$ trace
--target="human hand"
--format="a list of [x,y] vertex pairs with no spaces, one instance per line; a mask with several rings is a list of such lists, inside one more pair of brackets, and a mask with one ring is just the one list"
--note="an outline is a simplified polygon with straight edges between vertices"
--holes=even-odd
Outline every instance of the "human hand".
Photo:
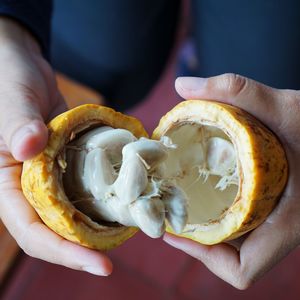
[[36,213],[26,200],[22,192],[20,179],[22,170],[22,161],[30,158],[42,151],[46,145],[48,137],[48,132],[44,122],[66,109],[65,103],[57,88],[54,74],[50,66],[42,56],[38,45],[35,40],[24,28],[8,18],[0,17],[0,24],[0,152],[0,216],[6,227],[22,249],[31,256],[79,270],[84,270],[97,275],[108,275],[112,270],[112,265],[109,259],[103,254],[97,251],[85,248],[63,239],[44,225]]
[[289,165],[289,179],[285,191],[276,207],[263,224],[244,237],[232,242],[234,245],[226,243],[211,246],[203,245],[193,241],[168,234],[164,235],[164,240],[171,245],[200,260],[215,274],[238,289],[246,289],[262,276],[290,252],[300,244],[300,187],[299,183],[300,173],[300,92],[292,90],[281,90],[269,87],[254,81],[235,74],[225,74],[207,79],[186,77],[177,79],[175,84],[177,92],[185,99],[200,99],[215,100],[239,107],[247,111],[267,125],[280,139],[285,149]]

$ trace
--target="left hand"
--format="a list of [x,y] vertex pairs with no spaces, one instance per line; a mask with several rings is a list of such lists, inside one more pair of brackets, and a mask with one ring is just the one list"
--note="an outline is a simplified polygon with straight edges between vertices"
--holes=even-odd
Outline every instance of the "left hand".
[[260,120],[273,131],[277,134],[285,149],[289,164],[289,179],[284,193],[275,209],[261,225],[245,237],[234,242],[235,246],[225,243],[209,246],[168,234],[163,237],[166,242],[200,260],[215,274],[238,289],[246,289],[275,265],[290,252],[300,244],[300,187],[299,183],[300,173],[300,92],[292,90],[281,90],[272,88],[238,75],[232,74],[223,75],[209,78],[186,77],[177,79],[175,84],[177,92],[185,99],[201,99],[214,100],[230,104],[244,109]]
[[18,23],[6,17],[0,17],[0,148],[0,217],[6,227],[21,248],[29,255],[49,262],[66,266],[73,269],[82,270],[98,275],[109,275],[112,271],[112,264],[110,260],[104,253],[81,246],[66,240],[49,229],[41,220],[22,193],[21,184],[22,161],[32,158],[45,148],[48,138],[48,131],[45,122],[66,109],[66,105],[58,89],[52,68],[42,56],[38,43],[30,33]]

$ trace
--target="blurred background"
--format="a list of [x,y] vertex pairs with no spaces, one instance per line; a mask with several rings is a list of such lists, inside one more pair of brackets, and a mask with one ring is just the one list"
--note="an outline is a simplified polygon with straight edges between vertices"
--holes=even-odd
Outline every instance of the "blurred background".
[[[67,299],[80,300],[104,299],[109,300],[136,300],[140,299],[189,300],[208,299],[212,300],[225,299],[250,299],[295,300],[300,298],[300,252],[298,248],[266,275],[266,276],[247,291],[238,291],[212,274],[202,263],[169,246],[159,239],[155,240],[139,233],[119,247],[108,253],[114,263],[114,270],[111,276],[104,278],[50,264],[27,256],[20,250],[0,222],[0,299],[7,300],[63,300]],[[189,73],[197,63],[193,55],[193,49],[191,41],[185,39],[187,18],[186,6],[181,18],[182,18],[176,45],[162,75],[155,86],[143,101],[133,108],[125,112],[140,119],[150,134],[162,116],[181,100],[176,94],[174,88],[174,79],[180,73],[185,73],[185,68],[189,67]],[[102,98],[95,91],[87,89],[63,76],[58,75],[59,85],[71,108],[84,102],[97,103],[102,103]]]

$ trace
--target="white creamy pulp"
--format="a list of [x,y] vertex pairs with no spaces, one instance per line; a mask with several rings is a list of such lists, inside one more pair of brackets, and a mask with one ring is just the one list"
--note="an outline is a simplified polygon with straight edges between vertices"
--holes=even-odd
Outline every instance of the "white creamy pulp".
[[236,153],[233,145],[226,134],[221,130],[215,127],[209,126],[201,126],[194,124],[187,123],[173,129],[165,134],[179,147],[170,153],[165,163],[166,167],[164,176],[168,178],[175,178],[176,185],[184,190],[189,200],[188,211],[188,224],[202,224],[213,220],[217,220],[232,204],[237,194],[239,181],[237,163]]
[[202,223],[212,219],[216,219],[233,202],[237,189],[238,180],[234,147],[222,131],[212,127],[187,124],[170,131],[160,142],[143,138],[138,140],[128,131],[123,129],[115,129],[105,126],[91,130],[66,146],[67,167],[64,176],[64,186],[69,197],[76,207],[95,220],[103,220],[119,223],[128,226],[138,226],[147,234],[152,237],[160,237],[165,230],[166,219],[175,232],[179,233],[183,231],[186,223]]

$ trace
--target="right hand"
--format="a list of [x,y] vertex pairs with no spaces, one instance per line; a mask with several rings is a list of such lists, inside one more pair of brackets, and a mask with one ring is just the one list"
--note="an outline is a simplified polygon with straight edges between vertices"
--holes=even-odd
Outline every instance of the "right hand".
[[20,179],[22,170],[22,161],[31,158],[43,150],[47,143],[48,131],[44,122],[52,118],[66,109],[66,105],[57,87],[54,73],[49,65],[42,55],[38,44],[28,31],[16,22],[6,17],[0,17],[0,147],[0,217],[7,228],[22,249],[31,256],[79,270],[83,270],[98,275],[107,275],[111,273],[112,269],[111,261],[105,255],[100,252],[83,247],[68,241],[59,236],[44,225],[39,217],[27,201],[22,192]]
[[300,187],[299,183],[300,171],[300,121],[299,117],[300,111],[300,90],[276,89],[237,74],[225,74],[208,78],[187,77],[176,79],[176,90],[185,99],[205,99],[211,101],[218,101],[239,107],[247,111],[260,120],[278,136],[285,150],[289,166],[289,176],[287,184],[278,204],[262,224],[252,231],[238,239],[227,243],[221,243],[214,245],[204,245],[188,239],[166,234],[164,238],[166,242],[175,247],[198,259],[203,263],[215,274],[238,289],[245,289],[249,287],[260,278],[293,250],[300,245]]

